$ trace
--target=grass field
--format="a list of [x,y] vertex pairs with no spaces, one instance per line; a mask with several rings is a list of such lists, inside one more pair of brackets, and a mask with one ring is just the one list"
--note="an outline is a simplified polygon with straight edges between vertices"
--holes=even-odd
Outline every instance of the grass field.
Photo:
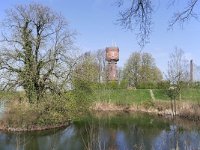
[[[101,102],[107,102],[117,104],[130,104],[134,103],[139,104],[149,100],[152,100],[149,89],[141,89],[133,90],[121,89],[118,89],[114,90],[99,90],[94,92],[94,101]],[[200,89],[183,89],[181,92],[181,100],[184,101],[196,102],[200,102]],[[168,95],[167,94],[167,90],[161,89],[154,89],[152,90],[156,101],[169,101],[170,99]]]
[[187,101],[189,101],[200,102],[200,89],[184,89],[181,93],[181,99]]
[[[92,97],[93,100],[99,102],[108,102],[118,104],[128,104],[137,103],[137,104],[141,103],[145,101],[152,100],[149,89],[138,89],[134,90],[122,89],[115,89],[111,90],[105,89],[101,89],[103,90],[96,90],[95,89],[94,94]],[[186,88],[188,89],[183,89],[181,92],[181,100],[186,101],[196,102],[200,102],[200,89],[196,89]],[[169,101],[170,99],[167,94],[167,90],[161,89],[152,89],[154,96],[156,100],[160,100]],[[9,100],[10,99],[14,99],[18,97],[23,97],[24,95],[24,93],[20,92],[0,92],[0,100],[4,100],[5,99]]]
[[167,90],[161,89],[154,89],[152,90],[154,94],[156,100],[170,100],[170,98],[167,94]]
[[123,89],[118,89],[114,90],[99,90],[94,92],[94,101],[101,102],[109,102],[117,104],[125,104],[140,103],[147,100],[151,100],[151,98],[150,93],[148,89],[128,90],[124,89]]
[[[186,88],[187,89],[182,89],[181,94],[181,100],[186,101],[196,102],[200,102],[200,89],[196,89]],[[153,92],[156,100],[170,100],[170,99],[167,94],[167,91],[162,89],[154,89]]]

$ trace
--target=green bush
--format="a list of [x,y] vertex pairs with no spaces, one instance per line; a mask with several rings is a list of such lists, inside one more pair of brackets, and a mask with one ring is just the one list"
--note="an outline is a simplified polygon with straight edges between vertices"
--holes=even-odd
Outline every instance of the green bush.
[[157,88],[157,83],[155,82],[143,82],[139,83],[139,85],[135,88],[140,89],[153,89]]
[[109,81],[108,83],[107,81],[106,88],[107,89],[119,89],[119,85],[117,81]]
[[52,126],[64,124],[70,119],[74,119],[79,117],[88,111],[89,106],[91,103],[91,97],[92,91],[91,84],[87,82],[83,81],[78,81],[74,82],[74,90],[65,92],[65,93],[54,94],[50,94],[50,93],[43,96],[39,103],[34,103],[30,104],[25,98],[21,99],[22,98],[16,99],[8,104],[8,111],[1,122],[5,127],[22,128],[27,128],[48,126]]
[[157,83],[157,89],[168,89],[170,86],[170,82],[168,81],[161,81]]

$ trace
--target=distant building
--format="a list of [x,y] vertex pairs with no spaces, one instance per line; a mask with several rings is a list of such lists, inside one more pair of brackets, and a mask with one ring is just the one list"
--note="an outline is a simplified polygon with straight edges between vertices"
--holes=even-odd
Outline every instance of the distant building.
[[108,80],[111,81],[116,81],[118,80],[117,71],[117,61],[119,61],[119,48],[117,47],[107,47],[106,50],[106,60],[108,63]]

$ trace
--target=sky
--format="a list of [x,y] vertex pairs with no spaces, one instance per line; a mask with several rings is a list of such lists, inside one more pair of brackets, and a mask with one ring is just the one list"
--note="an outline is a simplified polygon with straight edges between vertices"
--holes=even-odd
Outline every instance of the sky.
[[[140,46],[138,45],[136,37],[135,32],[131,31],[127,31],[117,24],[116,20],[118,19],[119,11],[120,9],[114,4],[115,0],[34,0],[8,0],[4,1],[1,1],[0,10],[0,20],[6,17],[4,13],[6,9],[13,8],[15,5],[36,2],[38,2],[48,6],[57,12],[61,13],[68,21],[70,26],[70,29],[74,30],[78,33],[76,37],[76,44],[82,52],[89,51],[94,51],[100,49],[105,49],[105,47],[113,46],[115,43],[119,48],[120,50],[118,66],[123,67],[129,57],[133,52],[141,50]],[[196,65],[200,65],[200,42],[199,38],[200,34],[200,23],[196,20],[191,20],[185,24],[183,28],[178,25],[173,28],[173,30],[168,30],[168,25],[169,21],[172,16],[174,11],[180,7],[185,7],[187,1],[178,1],[175,5],[178,7],[172,7],[168,8],[168,0],[153,0],[154,4],[153,25],[153,29],[150,38],[150,42],[141,51],[151,53],[154,58],[155,58],[156,64],[162,72],[166,72],[169,58],[169,54],[172,53],[175,47],[181,48],[185,53],[187,59],[192,59]]]

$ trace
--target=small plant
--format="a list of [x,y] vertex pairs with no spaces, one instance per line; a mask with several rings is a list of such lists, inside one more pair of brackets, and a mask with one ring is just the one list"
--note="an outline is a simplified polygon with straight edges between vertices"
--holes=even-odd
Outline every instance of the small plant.
[[170,87],[169,88],[167,94],[170,98],[171,99],[176,99],[179,94],[178,89],[177,91],[177,87],[173,86],[172,86]]

